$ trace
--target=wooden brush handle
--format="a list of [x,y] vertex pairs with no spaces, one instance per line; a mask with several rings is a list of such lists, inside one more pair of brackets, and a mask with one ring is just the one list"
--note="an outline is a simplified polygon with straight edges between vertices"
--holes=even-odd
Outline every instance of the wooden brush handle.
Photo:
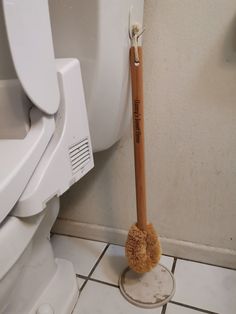
[[144,111],[143,104],[144,106],[143,95],[143,75],[142,52],[142,48],[138,46],[139,63],[135,65],[135,52],[134,47],[130,47],[130,60],[131,76],[132,90],[133,124],[134,153],[135,165],[135,171],[136,193],[137,219],[137,224],[138,228],[142,230],[146,230],[147,223],[146,204],[146,196],[145,173],[145,167],[144,144]]

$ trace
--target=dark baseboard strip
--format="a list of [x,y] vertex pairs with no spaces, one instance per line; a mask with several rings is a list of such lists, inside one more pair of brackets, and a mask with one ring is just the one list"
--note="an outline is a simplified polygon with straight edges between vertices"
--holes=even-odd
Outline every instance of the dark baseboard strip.
[[67,234],[63,233],[63,234],[55,232],[53,232],[52,234],[51,232],[51,237],[54,235],[56,235],[68,237],[80,239],[91,241],[96,242],[102,243],[106,243],[107,245],[107,242],[93,239],[91,239],[79,236]]

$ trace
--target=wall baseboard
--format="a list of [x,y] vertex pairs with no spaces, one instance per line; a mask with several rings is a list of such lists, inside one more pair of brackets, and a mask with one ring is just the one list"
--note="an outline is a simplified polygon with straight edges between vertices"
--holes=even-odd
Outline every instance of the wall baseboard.
[[[178,257],[184,259],[210,264],[218,266],[236,269],[236,251],[222,248],[213,247],[201,244],[178,240],[160,237],[161,245],[162,243],[163,254]],[[124,245],[127,237],[127,230],[116,229],[105,226],[84,223],[80,223],[76,221],[66,219],[58,218],[53,226],[52,233],[67,235],[115,244]]]

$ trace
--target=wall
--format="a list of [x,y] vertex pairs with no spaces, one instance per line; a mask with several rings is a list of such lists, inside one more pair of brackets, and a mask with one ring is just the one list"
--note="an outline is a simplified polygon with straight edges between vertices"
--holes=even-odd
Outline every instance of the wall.
[[[145,79],[145,120],[146,142],[146,161],[149,220],[153,222],[161,237],[165,253],[236,268],[236,110],[236,0],[149,0],[145,4],[144,23],[147,29],[144,37]],[[53,231],[66,233],[118,243],[124,243],[126,236],[126,232],[135,220],[135,200],[131,127],[120,142],[110,149],[95,155],[95,169],[86,177],[73,187],[62,197],[60,217]]]

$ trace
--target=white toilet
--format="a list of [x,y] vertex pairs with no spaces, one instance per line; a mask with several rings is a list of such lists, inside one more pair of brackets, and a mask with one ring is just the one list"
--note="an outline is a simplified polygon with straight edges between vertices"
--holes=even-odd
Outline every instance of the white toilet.
[[[59,211],[59,196],[67,190],[93,168],[93,152],[106,149],[119,140],[130,118],[129,99],[129,73],[128,59],[129,41],[128,34],[130,23],[142,22],[143,8],[143,0],[98,0],[94,1],[78,0],[64,1],[50,0],[48,5],[48,0],[20,0],[14,1],[2,0],[0,15],[4,16],[5,23],[0,22],[1,35],[6,31],[8,38],[0,37],[0,229],[0,314],[66,314],[72,312],[78,297],[78,288],[73,265],[68,261],[54,258],[50,240],[50,231]],[[82,81],[81,72],[83,77],[84,89]]]

